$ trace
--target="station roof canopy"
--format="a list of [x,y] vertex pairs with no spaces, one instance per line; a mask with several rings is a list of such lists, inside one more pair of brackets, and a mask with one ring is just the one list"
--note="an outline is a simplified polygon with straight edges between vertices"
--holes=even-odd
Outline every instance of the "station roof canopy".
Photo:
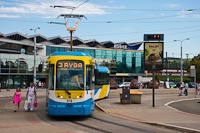
[[[23,48],[28,48],[30,52],[31,52],[34,47],[34,35],[31,35],[23,34],[19,32],[15,32],[8,34],[4,34],[0,32],[0,49],[4,50],[5,51],[12,50],[20,52],[20,49]],[[85,47],[95,47],[110,48],[114,48],[115,45],[127,45],[127,48],[131,50],[138,50],[138,49],[142,44],[144,42],[137,42],[131,43],[121,42],[115,43],[111,41],[106,41],[100,42],[94,39],[83,40],[77,37],[73,37],[72,39],[74,47],[75,46],[81,46],[85,45]],[[36,47],[40,49],[44,48],[43,47],[43,44],[47,45],[51,44],[56,45],[60,45],[64,46],[66,44],[67,47],[70,43],[70,38],[68,37],[55,36],[49,38],[44,36],[40,34],[36,34]]]

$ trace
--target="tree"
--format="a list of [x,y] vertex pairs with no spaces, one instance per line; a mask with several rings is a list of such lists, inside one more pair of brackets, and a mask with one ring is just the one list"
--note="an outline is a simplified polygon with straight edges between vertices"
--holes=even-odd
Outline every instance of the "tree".
[[196,55],[198,56],[194,56],[194,57],[190,62],[189,66],[194,65],[196,70],[196,80],[199,81],[200,81],[200,54]]

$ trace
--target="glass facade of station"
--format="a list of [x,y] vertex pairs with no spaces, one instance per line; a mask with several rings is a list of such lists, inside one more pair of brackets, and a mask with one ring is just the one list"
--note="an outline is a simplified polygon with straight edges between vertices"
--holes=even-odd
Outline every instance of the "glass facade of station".
[[[118,76],[115,74],[129,74],[123,77],[126,79],[124,80],[131,79],[139,74],[143,74],[144,73],[143,62],[143,51],[130,50],[114,49],[99,48],[93,49],[89,47],[84,47],[79,48],[77,47],[73,47],[73,51],[86,52],[90,54],[95,60],[97,65],[106,66],[110,69],[111,75],[113,77],[117,80],[118,77],[118,81],[122,82],[122,76]],[[29,83],[33,81],[34,56],[32,55],[18,54],[7,54],[1,53],[0,56],[0,88],[11,88],[22,87],[22,83],[25,81],[28,87]],[[46,78],[46,61],[49,55],[54,52],[59,51],[68,51],[69,49],[68,47],[64,47],[46,46],[46,56],[42,56],[38,55],[36,57],[36,65],[37,81],[45,82]],[[42,64],[42,69],[41,71],[39,66]]]
[[[134,73],[144,73],[143,58],[143,51],[130,50],[112,49],[104,49],[106,48],[100,49],[102,48],[95,49],[81,48],[76,48],[78,47],[72,49],[74,50],[72,51],[85,52],[89,53],[92,57],[96,59],[96,63],[99,65],[106,66],[110,69],[111,73],[112,76],[112,74],[121,73],[130,73],[130,75]],[[52,53],[58,51],[68,51],[69,49],[70,48],[59,47],[55,47],[47,46],[46,48],[47,56],[48,56]]]
[[[28,87],[29,83],[33,81],[33,75],[34,61],[34,57],[33,55],[17,54],[0,54],[0,88],[13,88],[22,87],[22,83],[25,82]],[[36,65],[37,79],[45,82],[46,76],[45,72],[46,68],[46,61],[47,57],[45,56],[36,55]],[[39,67],[41,63],[43,68],[42,70],[39,70]]]

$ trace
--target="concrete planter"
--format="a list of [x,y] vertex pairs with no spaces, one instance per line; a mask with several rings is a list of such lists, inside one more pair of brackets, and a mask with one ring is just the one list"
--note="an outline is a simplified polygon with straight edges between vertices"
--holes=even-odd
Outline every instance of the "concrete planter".
[[129,100],[125,99],[127,100],[122,99],[122,92],[120,92],[120,102],[124,104],[141,104],[141,100],[142,96],[143,93],[133,90],[130,90],[130,99]]

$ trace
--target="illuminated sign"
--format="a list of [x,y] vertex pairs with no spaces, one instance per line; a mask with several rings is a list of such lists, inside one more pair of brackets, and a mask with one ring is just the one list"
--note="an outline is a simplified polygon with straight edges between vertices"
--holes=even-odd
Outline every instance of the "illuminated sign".
[[144,34],[144,41],[164,41],[164,34]]
[[57,68],[61,68],[74,69],[83,69],[83,62],[81,61],[58,61],[57,66]]

